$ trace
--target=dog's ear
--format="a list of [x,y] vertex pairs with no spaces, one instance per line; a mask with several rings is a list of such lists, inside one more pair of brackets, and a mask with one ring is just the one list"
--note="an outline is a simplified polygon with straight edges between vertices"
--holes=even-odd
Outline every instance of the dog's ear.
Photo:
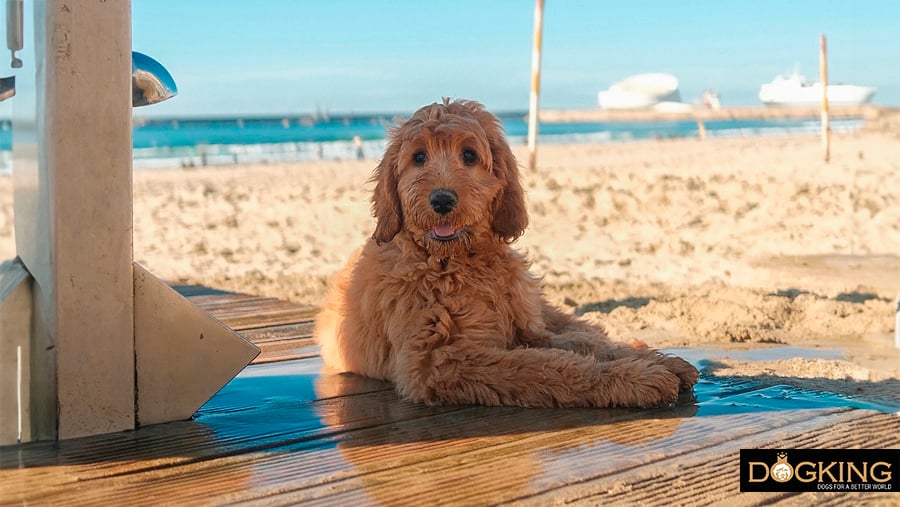
[[521,185],[518,164],[504,136],[502,127],[498,118],[482,108],[478,115],[487,136],[492,156],[492,171],[504,181],[504,186],[495,198],[493,205],[493,218],[492,227],[495,233],[508,242],[512,242],[524,233],[528,223],[528,216],[525,201],[524,191]]
[[401,141],[396,129],[389,137],[389,143],[383,158],[373,173],[370,182],[376,183],[372,198],[372,211],[376,221],[376,227],[373,237],[379,245],[390,241],[400,232],[402,225],[402,211],[397,187],[398,183],[397,174]]
[[517,160],[501,133],[498,139],[489,139],[493,158],[493,170],[504,180],[505,185],[495,199],[492,226],[494,231],[507,242],[512,242],[524,233],[528,223],[528,216],[525,202],[524,191],[521,185]]
[[503,187],[494,200],[492,209],[493,215],[492,230],[507,242],[512,242],[523,234],[528,223],[528,216],[524,196],[524,191],[521,185],[518,164],[504,136],[502,125],[498,117],[487,111],[481,103],[469,100],[457,100],[450,104],[465,108],[475,117],[486,134],[492,157],[491,169],[504,183]]

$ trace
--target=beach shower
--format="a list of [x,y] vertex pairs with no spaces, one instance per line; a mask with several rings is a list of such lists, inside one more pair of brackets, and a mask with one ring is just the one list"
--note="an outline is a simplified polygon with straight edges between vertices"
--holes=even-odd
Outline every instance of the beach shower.
[[177,94],[177,88],[174,80],[166,68],[152,58],[144,54],[132,51],[132,106],[137,107],[151,105],[169,99]]
[[[141,53],[132,51],[132,107],[138,107],[155,104],[167,100],[177,94],[177,87],[171,75],[166,68],[153,58]],[[6,19],[7,47],[10,52],[10,66],[14,69],[22,69],[23,62],[15,53],[24,49],[24,27],[23,0],[6,0]],[[15,76],[0,77],[0,102],[15,95]]]
[[[22,61],[16,55],[16,51],[23,49],[23,0],[7,0],[6,5],[6,19],[7,47],[10,51],[11,55],[11,67],[15,69],[22,67]],[[0,102],[1,102],[15,95],[15,76],[9,76],[0,78]]]

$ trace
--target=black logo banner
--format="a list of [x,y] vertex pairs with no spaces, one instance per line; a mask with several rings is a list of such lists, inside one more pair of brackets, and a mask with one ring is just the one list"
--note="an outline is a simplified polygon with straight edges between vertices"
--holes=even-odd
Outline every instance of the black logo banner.
[[740,492],[897,492],[900,488],[900,449],[740,449]]

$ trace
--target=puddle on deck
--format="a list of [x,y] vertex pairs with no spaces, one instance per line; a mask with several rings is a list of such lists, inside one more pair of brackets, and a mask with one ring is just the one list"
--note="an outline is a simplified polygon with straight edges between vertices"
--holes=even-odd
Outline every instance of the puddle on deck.
[[[440,480],[471,484],[474,491],[495,491],[499,502],[509,490],[531,495],[542,484],[571,484],[593,476],[618,473],[667,456],[690,456],[715,448],[729,450],[735,441],[769,433],[774,428],[809,425],[812,421],[845,420],[856,408],[895,414],[900,408],[830,392],[806,390],[787,385],[767,385],[738,377],[703,376],[692,394],[687,394],[674,406],[651,410],[623,409],[529,409],[514,407],[429,407],[399,399],[390,384],[361,377],[324,371],[319,357],[248,367],[199,411],[195,421],[209,430],[219,447],[231,453],[251,441],[254,449],[266,449],[260,460],[247,462],[255,488],[299,488],[304,480],[318,482],[317,473],[344,478],[379,499],[406,491],[424,497],[449,493]],[[774,360],[798,357],[832,359],[842,357],[839,351],[798,349],[783,347],[743,352],[693,349],[672,350],[702,369],[705,362],[731,358],[743,360]],[[283,473],[284,462],[296,467],[298,479]],[[433,474],[434,483],[421,475]],[[307,463],[317,463],[312,472]]]
[[698,408],[696,415],[701,416],[723,415],[753,412],[839,408],[852,408],[872,410],[890,413],[900,412],[900,406],[859,399],[835,393],[808,390],[787,385],[764,386],[752,381],[704,376],[695,387],[694,391]]
[[[320,427],[336,420],[347,421],[342,412],[357,412],[351,419],[358,420],[359,414],[373,415],[373,424],[380,415],[388,422],[399,413],[414,413],[425,416],[461,409],[461,407],[432,408],[399,400],[388,383],[361,377],[324,371],[320,358],[310,358],[305,360],[256,365],[247,368],[199,410],[196,421],[215,426],[243,412],[258,418],[263,414],[269,414],[264,423],[277,431],[280,423],[296,431],[298,420],[306,420],[314,427]],[[856,408],[891,413],[900,413],[900,405],[874,401],[839,393],[805,389],[790,385],[774,385],[740,377],[726,377],[703,374],[693,393],[684,396],[666,417],[697,417],[779,411]],[[840,359],[841,351],[830,349],[806,349],[791,347],[773,347],[753,350],[669,349],[665,351],[682,356],[703,371],[710,363],[727,358],[743,361],[774,361],[793,358],[816,359]],[[635,410],[611,409],[594,414],[597,421],[618,419],[622,414],[647,413],[648,417],[656,417],[659,413]],[[499,408],[485,408],[487,415]],[[511,408],[510,410],[537,410]]]
[[[34,442],[1,456],[0,470],[36,470],[7,492],[57,504],[76,498],[87,504],[91,494],[101,503],[146,503],[148,498],[164,499],[165,503],[221,504],[245,500],[296,505],[321,499],[340,505],[421,503],[422,499],[437,499],[449,504],[492,504],[545,493],[562,499],[566,490],[590,481],[629,484],[645,479],[649,485],[621,491],[620,501],[658,503],[696,502],[691,493],[693,486],[674,490],[655,486],[654,479],[696,470],[685,482],[709,476],[712,482],[697,487],[738,488],[731,472],[738,448],[782,445],[786,434],[809,436],[815,442],[839,434],[841,445],[858,447],[878,439],[895,438],[896,418],[867,410],[896,413],[900,408],[832,392],[754,382],[746,378],[704,375],[692,394],[674,406],[651,410],[619,409],[528,409],[513,407],[429,407],[399,399],[389,384],[366,378],[323,371],[322,361],[318,357],[249,366],[200,409],[193,420],[149,426],[126,432],[58,442]],[[840,359],[840,351],[778,347],[743,352],[690,349],[671,350],[699,366],[728,357],[746,362],[798,358]],[[37,483],[50,484],[49,490],[29,494]],[[47,477],[48,469],[62,475]]]
[[[718,376],[703,374],[694,390],[699,416],[722,415],[749,412],[838,408],[852,408],[872,410],[889,413],[900,413],[900,405],[875,401],[833,392],[805,389],[790,385],[770,385],[739,377]],[[724,350],[688,348],[666,350],[688,360],[703,372],[706,366],[718,360],[730,359],[746,362],[764,362],[792,359],[843,359],[841,351],[833,349],[811,349],[792,347],[772,347],[747,350]],[[842,382],[839,378],[833,382]]]

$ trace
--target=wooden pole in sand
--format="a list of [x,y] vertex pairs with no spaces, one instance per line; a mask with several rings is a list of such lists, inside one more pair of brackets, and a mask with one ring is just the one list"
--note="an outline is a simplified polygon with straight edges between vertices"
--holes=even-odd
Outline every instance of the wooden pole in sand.
[[820,66],[822,93],[821,126],[822,145],[824,160],[826,163],[830,161],[829,108],[827,90],[828,85],[827,72],[827,64],[826,39],[824,33],[820,38]]
[[536,169],[537,135],[538,133],[538,118],[540,83],[541,52],[542,42],[542,24],[543,0],[536,0],[534,20],[534,37],[532,59],[532,77],[529,110],[528,133],[529,169],[533,171]]

